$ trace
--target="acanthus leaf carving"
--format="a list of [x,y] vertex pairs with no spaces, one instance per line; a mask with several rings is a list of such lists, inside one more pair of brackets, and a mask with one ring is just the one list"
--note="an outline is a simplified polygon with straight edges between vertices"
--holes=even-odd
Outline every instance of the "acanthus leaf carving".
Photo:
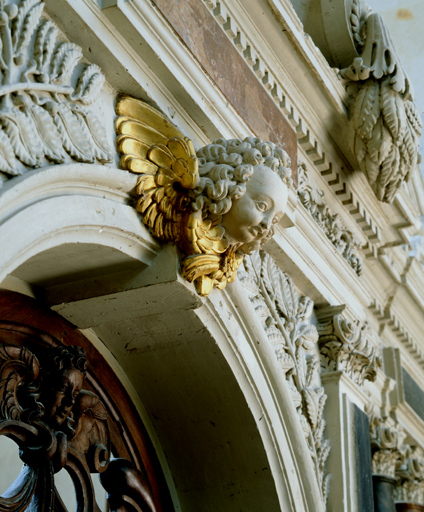
[[418,159],[418,147],[422,124],[414,102],[412,88],[397,55],[384,22],[378,14],[372,12],[368,5],[362,1],[354,0],[351,15],[351,28],[358,55],[350,66],[340,71],[340,76],[345,80],[348,93],[352,98],[350,116],[354,133],[353,147],[360,167],[365,173],[379,201],[391,202],[402,183],[408,181],[410,174],[416,170]]
[[302,204],[309,212],[322,230],[338,251],[356,273],[360,276],[363,270],[363,264],[358,249],[361,245],[354,238],[352,234],[344,225],[340,215],[332,213],[325,201],[321,190],[316,190],[310,185],[307,170],[305,165],[301,163],[298,167],[298,183],[297,194],[299,199]]
[[396,469],[403,459],[405,450],[404,442],[406,434],[399,424],[394,421],[389,417],[381,417],[371,410],[370,419],[370,436],[372,456],[372,466],[373,474],[378,474],[390,477],[395,478]]
[[325,502],[327,497],[329,477],[325,470],[325,464],[330,451],[330,442],[323,436],[325,425],[323,414],[324,407],[327,397],[319,380],[319,361],[315,351],[319,334],[310,319],[312,313],[313,303],[307,296],[299,296],[292,280],[282,271],[277,266],[270,255],[262,251],[256,251],[245,258],[240,276],[241,281],[247,290],[253,306],[262,323],[265,332],[274,349],[276,357],[289,386],[292,396],[316,470],[317,479]]
[[2,2],[0,10],[0,68],[0,125],[3,129],[0,138],[0,171],[3,175],[2,179],[23,173],[32,168],[47,165],[49,161],[60,163],[74,159],[78,161],[90,163],[96,160],[102,163],[111,161],[111,152],[105,131],[94,113],[86,107],[98,97],[104,82],[104,77],[97,65],[83,63],[82,49],[73,43],[60,40],[57,28],[53,22],[42,17],[44,2],[37,0],[23,0],[16,4],[10,2]]
[[379,348],[377,344],[376,333],[365,323],[348,321],[341,314],[345,306],[322,308],[322,310],[317,310],[319,338],[319,345],[322,369],[326,372],[341,371],[361,386],[365,380],[373,381],[376,377],[377,368],[382,365],[382,361]]

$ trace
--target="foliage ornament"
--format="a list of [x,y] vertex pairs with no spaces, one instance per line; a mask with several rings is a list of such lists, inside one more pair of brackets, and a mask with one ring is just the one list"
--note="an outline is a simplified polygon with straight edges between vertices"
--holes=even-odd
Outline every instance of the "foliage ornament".
[[274,225],[279,222],[285,211],[291,178],[290,160],[286,152],[269,142],[253,137],[226,140],[219,139],[195,152],[192,142],[173,126],[165,116],[143,102],[125,96],[117,102],[116,110],[118,117],[116,121],[117,145],[121,155],[122,168],[140,174],[136,190],[137,201],[136,208],[141,214],[143,221],[160,240],[173,243],[179,248],[182,256],[182,274],[190,282],[195,282],[200,295],[208,295],[214,286],[221,289],[236,278],[237,270],[246,254],[250,254],[273,236]]
[[310,185],[307,170],[305,164],[301,163],[298,167],[298,183],[297,194],[299,199],[302,204],[309,212],[322,230],[338,251],[356,273],[359,277],[362,273],[363,269],[363,264],[358,249],[361,245],[354,238],[352,234],[344,225],[340,214],[333,214],[323,198],[324,194],[322,190],[315,189]]
[[17,4],[7,0],[0,0],[0,127],[0,182],[34,168],[46,165],[50,162],[58,164],[73,160],[90,163],[97,160],[103,163],[111,160],[110,151],[104,128],[89,107],[99,95],[104,82],[104,76],[96,64],[84,64],[81,47],[62,40],[58,34],[58,29],[52,21],[42,17],[44,2],[37,0],[22,0]]
[[372,414],[370,418],[370,432],[372,455],[372,467],[373,473],[395,478],[396,469],[399,465],[403,458],[404,448],[404,440],[406,435],[402,428],[396,423],[392,422],[389,418],[382,418],[376,415]]
[[355,383],[362,385],[365,380],[374,381],[377,375],[377,368],[382,365],[382,361],[377,344],[377,337],[374,331],[365,323],[348,321],[341,314],[345,307],[345,305],[325,308],[317,311],[319,339],[319,345],[322,369],[326,372],[341,371],[352,379]]
[[402,183],[407,181],[417,166],[418,158],[418,147],[422,124],[418,111],[414,103],[412,87],[397,55],[387,29],[380,15],[372,12],[368,5],[362,0],[353,0],[350,21],[350,27],[358,57],[354,58],[352,64],[340,71],[340,75],[346,82],[346,89],[352,100],[350,108],[350,116],[354,132],[353,149],[361,169],[364,171],[379,201],[391,202]]
[[330,452],[330,442],[323,437],[325,425],[323,410],[327,398],[321,385],[319,375],[319,360],[316,353],[316,345],[318,338],[318,333],[310,318],[312,313],[313,301],[307,297],[299,295],[291,279],[277,267],[271,256],[263,251],[257,251],[246,257],[240,271],[240,278],[249,295],[250,300],[258,316],[261,320],[265,332],[273,347],[284,376],[291,390],[293,401],[297,410],[316,470],[317,480],[325,503],[327,497],[329,477],[325,470],[325,464]]
[[424,452],[422,448],[418,446],[414,446],[406,445],[402,461],[396,469],[396,476],[398,480],[397,491],[397,499],[400,501],[411,503],[424,505]]

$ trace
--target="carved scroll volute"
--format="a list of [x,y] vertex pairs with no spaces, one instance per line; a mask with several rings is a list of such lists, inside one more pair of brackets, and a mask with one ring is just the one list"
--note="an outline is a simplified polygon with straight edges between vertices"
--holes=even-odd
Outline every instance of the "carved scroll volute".
[[151,496],[148,485],[142,474],[132,463],[125,459],[117,459],[111,460],[108,470],[100,476],[101,482],[108,494],[108,499],[111,512],[156,512],[157,510]]
[[372,454],[372,465],[373,473],[383,475],[394,478],[396,469],[400,464],[403,458],[405,433],[401,427],[388,419],[384,419],[373,415],[370,419],[370,434]]
[[366,323],[348,321],[340,313],[345,309],[345,305],[325,308],[317,311],[319,339],[319,345],[321,357],[321,364],[323,371],[329,372],[334,371],[341,371],[361,386],[365,380],[375,381],[377,368],[381,366],[382,360],[379,351],[376,334]]
[[6,435],[16,441],[19,446],[21,459],[27,464],[18,479],[8,492],[8,498],[4,498],[0,505],[1,512],[11,512],[15,510],[16,500],[22,510],[28,507],[35,511],[51,509],[55,493],[53,475],[65,467],[74,482],[78,507],[87,512],[93,511],[96,507],[90,472],[100,472],[106,470],[109,459],[110,444],[106,410],[96,394],[82,390],[88,362],[84,350],[75,346],[46,348],[41,353],[41,366],[36,356],[24,347],[1,345],[0,350],[0,412],[0,435]]
[[121,164],[123,168],[140,175],[136,191],[137,201],[136,206],[144,223],[158,239],[175,244],[182,254],[181,272],[189,282],[195,282],[200,295],[208,295],[214,286],[220,290],[236,278],[237,270],[246,254],[250,254],[273,236],[273,227],[284,215],[288,198],[288,188],[291,184],[290,160],[286,152],[272,143],[253,137],[226,140],[219,139],[195,152],[193,144],[158,111],[138,100],[126,97],[118,101],[116,109],[118,116],[116,123],[117,145],[121,155]]

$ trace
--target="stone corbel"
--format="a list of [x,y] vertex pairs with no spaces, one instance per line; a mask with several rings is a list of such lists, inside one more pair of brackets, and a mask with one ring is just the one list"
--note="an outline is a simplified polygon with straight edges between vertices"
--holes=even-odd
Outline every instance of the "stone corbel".
[[350,144],[359,166],[366,176],[376,196],[380,201],[391,202],[398,190],[416,169],[418,161],[418,146],[422,125],[419,113],[414,102],[412,87],[399,59],[381,15],[372,12],[364,0],[346,0],[334,3],[327,0],[320,0],[320,9],[326,37],[322,38],[319,29],[305,23],[305,27],[332,66],[340,69],[340,76],[344,82],[351,101],[349,109],[349,117],[351,129]]
[[348,321],[341,315],[346,306],[340,305],[321,309],[317,311],[319,339],[318,343],[320,351],[322,372],[328,372],[341,371],[359,385],[363,385],[365,380],[375,381],[377,369],[382,364],[374,331],[365,323]]
[[225,140],[219,139],[195,152],[193,142],[186,137],[160,112],[141,101],[128,97],[118,99],[116,110],[118,116],[116,123],[117,144],[123,168],[139,175],[136,191],[136,207],[144,223],[159,240],[177,245],[181,255],[181,273],[187,281],[195,283],[199,294],[206,297],[214,287],[221,289],[236,279],[237,271],[245,256],[252,253],[273,237],[275,224],[281,221],[287,206],[289,188],[292,184],[289,155],[271,142],[265,142],[255,137]]

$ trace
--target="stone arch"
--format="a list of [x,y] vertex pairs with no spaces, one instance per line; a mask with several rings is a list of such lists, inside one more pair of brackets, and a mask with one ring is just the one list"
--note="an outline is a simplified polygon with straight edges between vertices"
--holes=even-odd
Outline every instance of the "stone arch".
[[[266,338],[237,284],[223,292],[215,290],[208,299],[200,299],[193,288],[178,275],[178,256],[172,247],[161,248],[139,221],[135,212],[128,202],[137,177],[105,166],[73,164],[40,169],[11,181],[3,189],[0,199],[0,237],[8,242],[0,257],[1,279],[11,275],[38,287],[47,303],[78,327],[104,350],[132,391],[134,402],[140,404],[164,468],[176,510],[277,510],[320,511],[320,495],[313,473],[313,468],[290,395]],[[66,274],[66,253],[78,258],[89,247],[92,255],[80,260],[88,265]],[[93,277],[90,271],[101,266],[102,257],[112,261]],[[41,274],[48,264],[52,269],[48,276]]]

